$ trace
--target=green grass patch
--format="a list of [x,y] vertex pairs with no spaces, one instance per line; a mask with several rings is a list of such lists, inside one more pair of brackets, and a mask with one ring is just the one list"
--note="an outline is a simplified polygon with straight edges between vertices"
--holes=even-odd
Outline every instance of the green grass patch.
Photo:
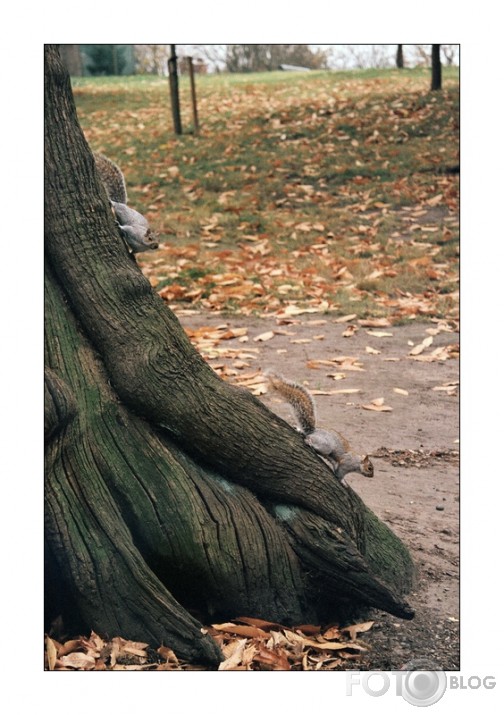
[[[172,281],[202,294],[194,304],[203,308],[255,313],[275,312],[292,303],[325,309],[404,320],[409,305],[410,315],[439,317],[444,309],[449,317],[457,315],[456,292],[458,272],[458,175],[447,170],[458,164],[459,86],[458,68],[443,68],[443,91],[431,93],[428,69],[257,74],[200,76],[196,77],[201,134],[193,136],[188,78],[180,78],[183,134],[173,135],[167,78],[150,77],[72,79],[80,123],[93,150],[105,153],[124,169],[130,204],[147,215],[160,234],[164,249],[137,257],[151,279],[161,287]],[[212,274],[229,274],[229,280],[211,282]]]

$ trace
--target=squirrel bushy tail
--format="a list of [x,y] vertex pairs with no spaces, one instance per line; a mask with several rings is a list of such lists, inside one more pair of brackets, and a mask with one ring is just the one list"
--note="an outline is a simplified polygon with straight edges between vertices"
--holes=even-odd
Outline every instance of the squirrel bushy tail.
[[288,381],[273,372],[267,371],[266,375],[272,388],[282,396],[291,406],[294,411],[299,427],[303,435],[307,436],[315,431],[316,427],[316,421],[315,404],[309,392],[302,386],[296,383]]
[[123,173],[119,167],[112,161],[102,154],[94,153],[94,158],[98,172],[105,186],[108,195],[111,201],[122,204],[127,204],[127,191]]

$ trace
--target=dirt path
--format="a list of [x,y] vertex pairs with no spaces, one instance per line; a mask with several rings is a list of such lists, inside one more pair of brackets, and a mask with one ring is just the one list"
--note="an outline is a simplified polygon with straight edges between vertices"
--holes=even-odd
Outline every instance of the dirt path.
[[[400,536],[410,549],[418,569],[418,581],[409,601],[416,611],[415,620],[407,622],[379,612],[374,613],[375,625],[365,636],[372,649],[360,669],[400,669],[413,660],[427,658],[442,670],[459,670],[459,468],[458,333],[449,327],[416,322],[400,327],[372,328],[361,326],[350,337],[343,337],[349,326],[329,317],[300,316],[293,323],[280,325],[273,319],[226,318],[200,314],[179,316],[184,327],[190,329],[223,326],[246,331],[241,337],[219,342],[210,363],[219,366],[239,382],[242,375],[269,368],[316,391],[359,390],[355,392],[315,395],[320,426],[337,429],[345,434],[356,451],[372,454],[376,478],[367,481],[358,475],[348,475],[347,480],[372,510]],[[280,400],[268,393],[260,397],[272,409],[292,423],[290,411]],[[374,411],[361,408],[380,398],[391,411]],[[411,349],[430,339],[415,360],[410,354]],[[269,340],[253,340],[269,331],[275,333]],[[345,375],[336,380],[329,375]]]

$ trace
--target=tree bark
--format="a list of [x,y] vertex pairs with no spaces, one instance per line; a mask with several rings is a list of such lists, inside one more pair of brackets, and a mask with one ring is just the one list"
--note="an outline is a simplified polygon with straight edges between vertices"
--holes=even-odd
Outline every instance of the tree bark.
[[344,602],[377,607],[408,619],[414,615],[402,596],[411,587],[414,569],[407,550],[395,535],[370,512],[356,494],[336,481],[328,467],[307,448],[301,437],[251,395],[220,380],[191,345],[177,319],[151,288],[117,232],[104,189],[98,178],[92,154],[79,127],[68,78],[54,46],[47,46],[45,93],[46,307],[45,345],[46,435],[46,543],[48,555],[48,594],[60,591],[88,626],[107,634],[170,645],[181,658],[216,664],[222,656],[191,611],[206,619],[248,615],[291,624],[316,620],[323,613],[336,620]]

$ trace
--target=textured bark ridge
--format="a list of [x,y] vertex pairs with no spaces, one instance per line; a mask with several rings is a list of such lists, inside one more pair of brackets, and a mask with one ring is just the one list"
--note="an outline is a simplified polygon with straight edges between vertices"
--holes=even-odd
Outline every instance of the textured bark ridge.
[[202,631],[201,620],[249,615],[290,624],[317,620],[322,613],[336,620],[344,603],[374,606],[408,619],[413,614],[402,598],[412,584],[413,566],[408,552],[396,536],[369,511],[353,491],[340,485],[326,466],[305,446],[304,440],[245,390],[234,388],[217,377],[191,345],[176,318],[155,293],[122,242],[94,166],[94,160],[77,121],[69,80],[54,46],[46,46],[45,114],[46,282],[45,289],[46,489],[47,611],[52,611],[52,594],[60,593],[59,609],[74,610],[87,625],[106,634],[170,645],[181,658],[216,664],[222,656],[212,640]]

